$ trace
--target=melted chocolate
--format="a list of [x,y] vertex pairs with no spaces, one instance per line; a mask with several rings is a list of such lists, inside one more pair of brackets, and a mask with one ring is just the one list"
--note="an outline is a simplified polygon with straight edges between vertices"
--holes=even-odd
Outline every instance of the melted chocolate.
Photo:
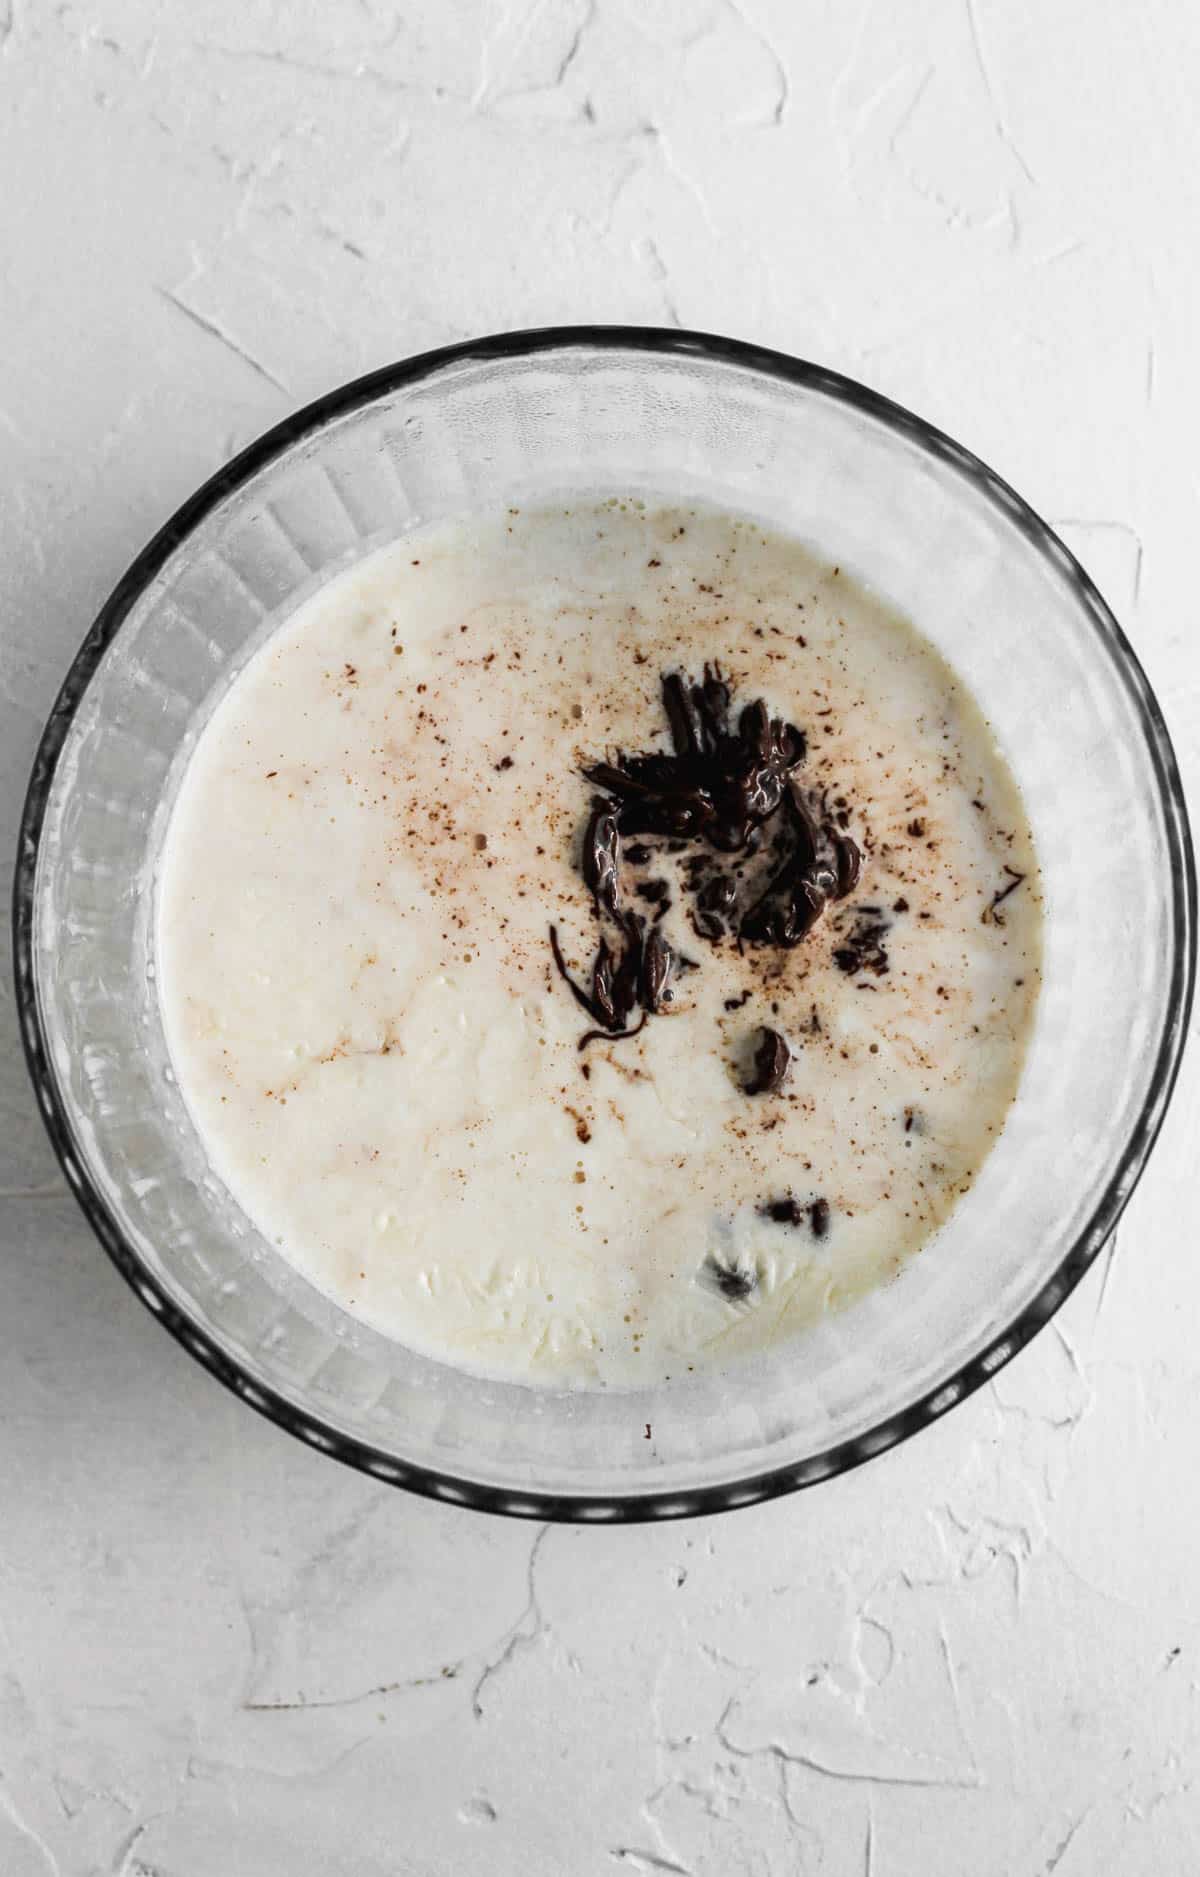
[[753,1072],[743,1085],[746,1093],[752,1095],[776,1093],[783,1085],[790,1069],[791,1052],[785,1038],[778,1031],[763,1027],[753,1060]]
[[665,1003],[670,1002],[673,994],[669,987],[675,961],[673,952],[659,931],[652,930],[642,948],[640,966],[639,995],[644,1010],[649,1013],[657,1013]]
[[761,1215],[776,1223],[797,1227],[802,1223],[804,1216],[803,1208],[794,1197],[788,1196],[783,1198],[765,1202],[759,1209]]
[[832,955],[840,970],[849,975],[869,973],[879,976],[886,975],[891,968],[885,942],[890,930],[890,922],[878,907],[863,907],[858,909],[848,933]]
[[616,817],[607,803],[599,802],[594,807],[584,838],[582,861],[583,877],[597,903],[615,914],[618,909],[619,881],[618,877],[619,835]]
[[753,1294],[758,1284],[757,1271],[737,1266],[723,1265],[710,1255],[703,1268],[704,1273],[721,1295],[729,1301],[743,1301]]
[[[554,927],[549,934],[556,967],[599,1032],[615,1038],[637,1033],[626,1026],[639,1005],[643,1020],[671,1003],[670,977],[687,967],[643,916],[629,908],[622,866],[646,867],[661,850],[682,857],[681,871],[695,931],[711,944],[732,937],[740,947],[795,948],[814,927],[829,904],[853,892],[861,873],[862,853],[847,832],[844,797],[834,808],[805,792],[797,775],[808,751],[804,731],[771,714],[762,699],[748,704],[733,718],[731,686],[715,663],[696,681],[677,671],[663,675],[660,693],[672,747],[588,765],[582,773],[597,791],[583,837],[581,868],[601,931],[589,993],[567,973]],[[786,1041],[774,1031],[763,1031],[747,1092],[764,1093],[781,1087],[791,1057]],[[651,877],[630,889],[661,918],[671,903],[667,881]]]
[[776,1223],[798,1228],[807,1221],[815,1238],[824,1238],[830,1229],[831,1209],[825,1197],[818,1197],[804,1205],[790,1194],[781,1198],[766,1201],[758,1208],[760,1215]]
[[998,910],[1008,898],[1025,881],[1026,875],[1006,865],[1003,871],[1010,876],[1008,885],[997,890],[981,916],[981,921],[1003,927],[1005,923],[1005,915]]

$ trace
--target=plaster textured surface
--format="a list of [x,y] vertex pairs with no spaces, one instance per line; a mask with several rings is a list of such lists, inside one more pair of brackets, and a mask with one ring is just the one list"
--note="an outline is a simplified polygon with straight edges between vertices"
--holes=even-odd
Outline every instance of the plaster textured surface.
[[[802,1877],[1172,1877],[1200,1869],[1200,1515],[1199,1053],[1194,1050],[1152,1166],[1111,1246],[1060,1316],[994,1384],[906,1447],[800,1499],[663,1530],[538,1529],[406,1499],[305,1450],[231,1400],[166,1338],[107,1265],[62,1185],[26,1088],[5,961],[0,1010],[0,1266],[5,1304],[0,1389],[0,1872],[5,1877],[394,1877],[481,1873]],[[563,320],[634,320],[723,330],[827,361],[909,404],[978,450],[1060,527],[1125,622],[1164,704],[1194,796],[1200,769],[1200,646],[1195,627],[1200,289],[1200,14],[1181,0],[849,0],[329,0],[319,6],[248,0],[0,0],[0,544],[0,846],[7,880],[20,800],[41,723],[85,626],[129,559],[177,502],[235,450],[301,401],[388,359],[477,331]]]

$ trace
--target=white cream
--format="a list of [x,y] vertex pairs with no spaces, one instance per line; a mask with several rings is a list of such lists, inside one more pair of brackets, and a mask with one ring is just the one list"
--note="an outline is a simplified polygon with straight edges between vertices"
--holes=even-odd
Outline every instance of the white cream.
[[[173,1065],[215,1170],[280,1252],[326,1294],[398,1340],[456,1365],[534,1381],[621,1384],[673,1377],[788,1334],[891,1276],[944,1219],[989,1152],[1014,1094],[1037,993],[1041,914],[1030,835],[1013,779],[974,703],[917,631],[796,543],[716,512],[613,502],[476,518],[407,538],[318,593],[253,659],[215,710],[183,779],[159,870],[158,976]],[[577,1048],[586,1019],[553,969],[547,934],[553,920],[577,976],[589,971],[597,933],[577,857],[591,792],[579,767],[616,750],[666,746],[660,675],[715,660],[731,675],[737,705],[760,697],[809,733],[805,782],[846,800],[866,857],[861,884],[795,951],[748,960],[699,940],[677,901],[663,930],[699,967],[636,1039]],[[887,976],[845,975],[832,960],[855,906],[894,905]],[[788,1036],[795,1058],[783,1092],[747,1097],[736,1069],[762,1023]],[[828,1235],[763,1217],[762,1206],[786,1196],[829,1202]],[[730,1300],[712,1280],[713,1261],[755,1274],[750,1297]],[[1025,877],[994,918],[984,916],[1009,867]]]

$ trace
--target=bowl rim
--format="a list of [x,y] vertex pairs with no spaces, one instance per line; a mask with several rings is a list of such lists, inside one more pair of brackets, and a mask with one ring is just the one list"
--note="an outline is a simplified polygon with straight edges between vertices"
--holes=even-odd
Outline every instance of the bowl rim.
[[[618,1523],[696,1516],[771,1499],[848,1471],[927,1426],[994,1376],[1048,1321],[1099,1254],[1137,1184],[1162,1124],[1179,1070],[1195,988],[1197,887],[1195,861],[1180,773],[1161,709],[1132,647],[1107,604],[1076,558],[1037,512],[977,456],[916,414],[839,372],[787,354],[728,337],[677,328],[583,324],[518,330],[450,344],[384,366],[327,392],[273,426],[222,467],[183,503],[136,557],[101,608],[67,673],[39,741],[20,822],[12,901],[15,990],[25,1058],[50,1141],[77,1202],[120,1273],[179,1343],[240,1399],[306,1443],[376,1478],[444,1502],[536,1520]],[[339,1431],[248,1372],[174,1302],[125,1237],[119,1218],[87,1175],[83,1151],[52,1064],[41,1012],[33,942],[38,864],[47,807],[61,753],[80,703],[109,645],[138,600],[180,544],[223,500],[300,440],[350,412],[463,363],[521,360],[564,349],[690,358],[734,366],[816,392],[901,434],[971,483],[1070,584],[1133,707],[1151,757],[1169,847],[1172,957],[1166,1009],[1146,1102],[1083,1228],[1028,1304],[983,1351],[873,1427],[807,1458],[712,1486],[577,1494],[503,1487],[411,1463]]]

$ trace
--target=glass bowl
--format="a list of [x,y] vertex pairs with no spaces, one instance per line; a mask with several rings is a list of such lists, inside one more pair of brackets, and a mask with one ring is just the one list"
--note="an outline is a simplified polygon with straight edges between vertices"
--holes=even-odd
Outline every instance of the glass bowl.
[[[1194,977],[1195,876],[1179,776],[1157,702],[1111,612],[1071,554],[1016,494],[966,450],[902,409],[835,373],[728,340],[674,331],[574,327],[484,339],[397,364],[332,393],[258,440],[187,502],[129,569],[87,636],[55,706],[37,755],[21,831],[15,890],[16,970],[24,1040],[39,1102],[66,1176],[117,1268],[180,1343],[244,1400],[315,1447],[385,1480],[444,1499],[519,1515],[604,1520],[678,1516],[731,1507],[811,1484],[880,1452],[968,1395],[1039,1329],[1095,1257],[1135,1184],[1161,1122],[1179,1062]],[[1044,992],[1020,1093],[998,1145],[946,1226],[895,1281],[794,1343],[735,1369],[640,1392],[562,1392],[478,1379],[413,1354],[352,1319],[289,1268],[213,1176],[170,1069],[156,995],[152,941],[156,862],[177,779],[209,710],[262,638],[316,586],[400,533],[436,518],[564,491],[700,497],[765,519],[810,542],[914,618],[975,691],[1022,786],[1040,850],[1047,914]]]

